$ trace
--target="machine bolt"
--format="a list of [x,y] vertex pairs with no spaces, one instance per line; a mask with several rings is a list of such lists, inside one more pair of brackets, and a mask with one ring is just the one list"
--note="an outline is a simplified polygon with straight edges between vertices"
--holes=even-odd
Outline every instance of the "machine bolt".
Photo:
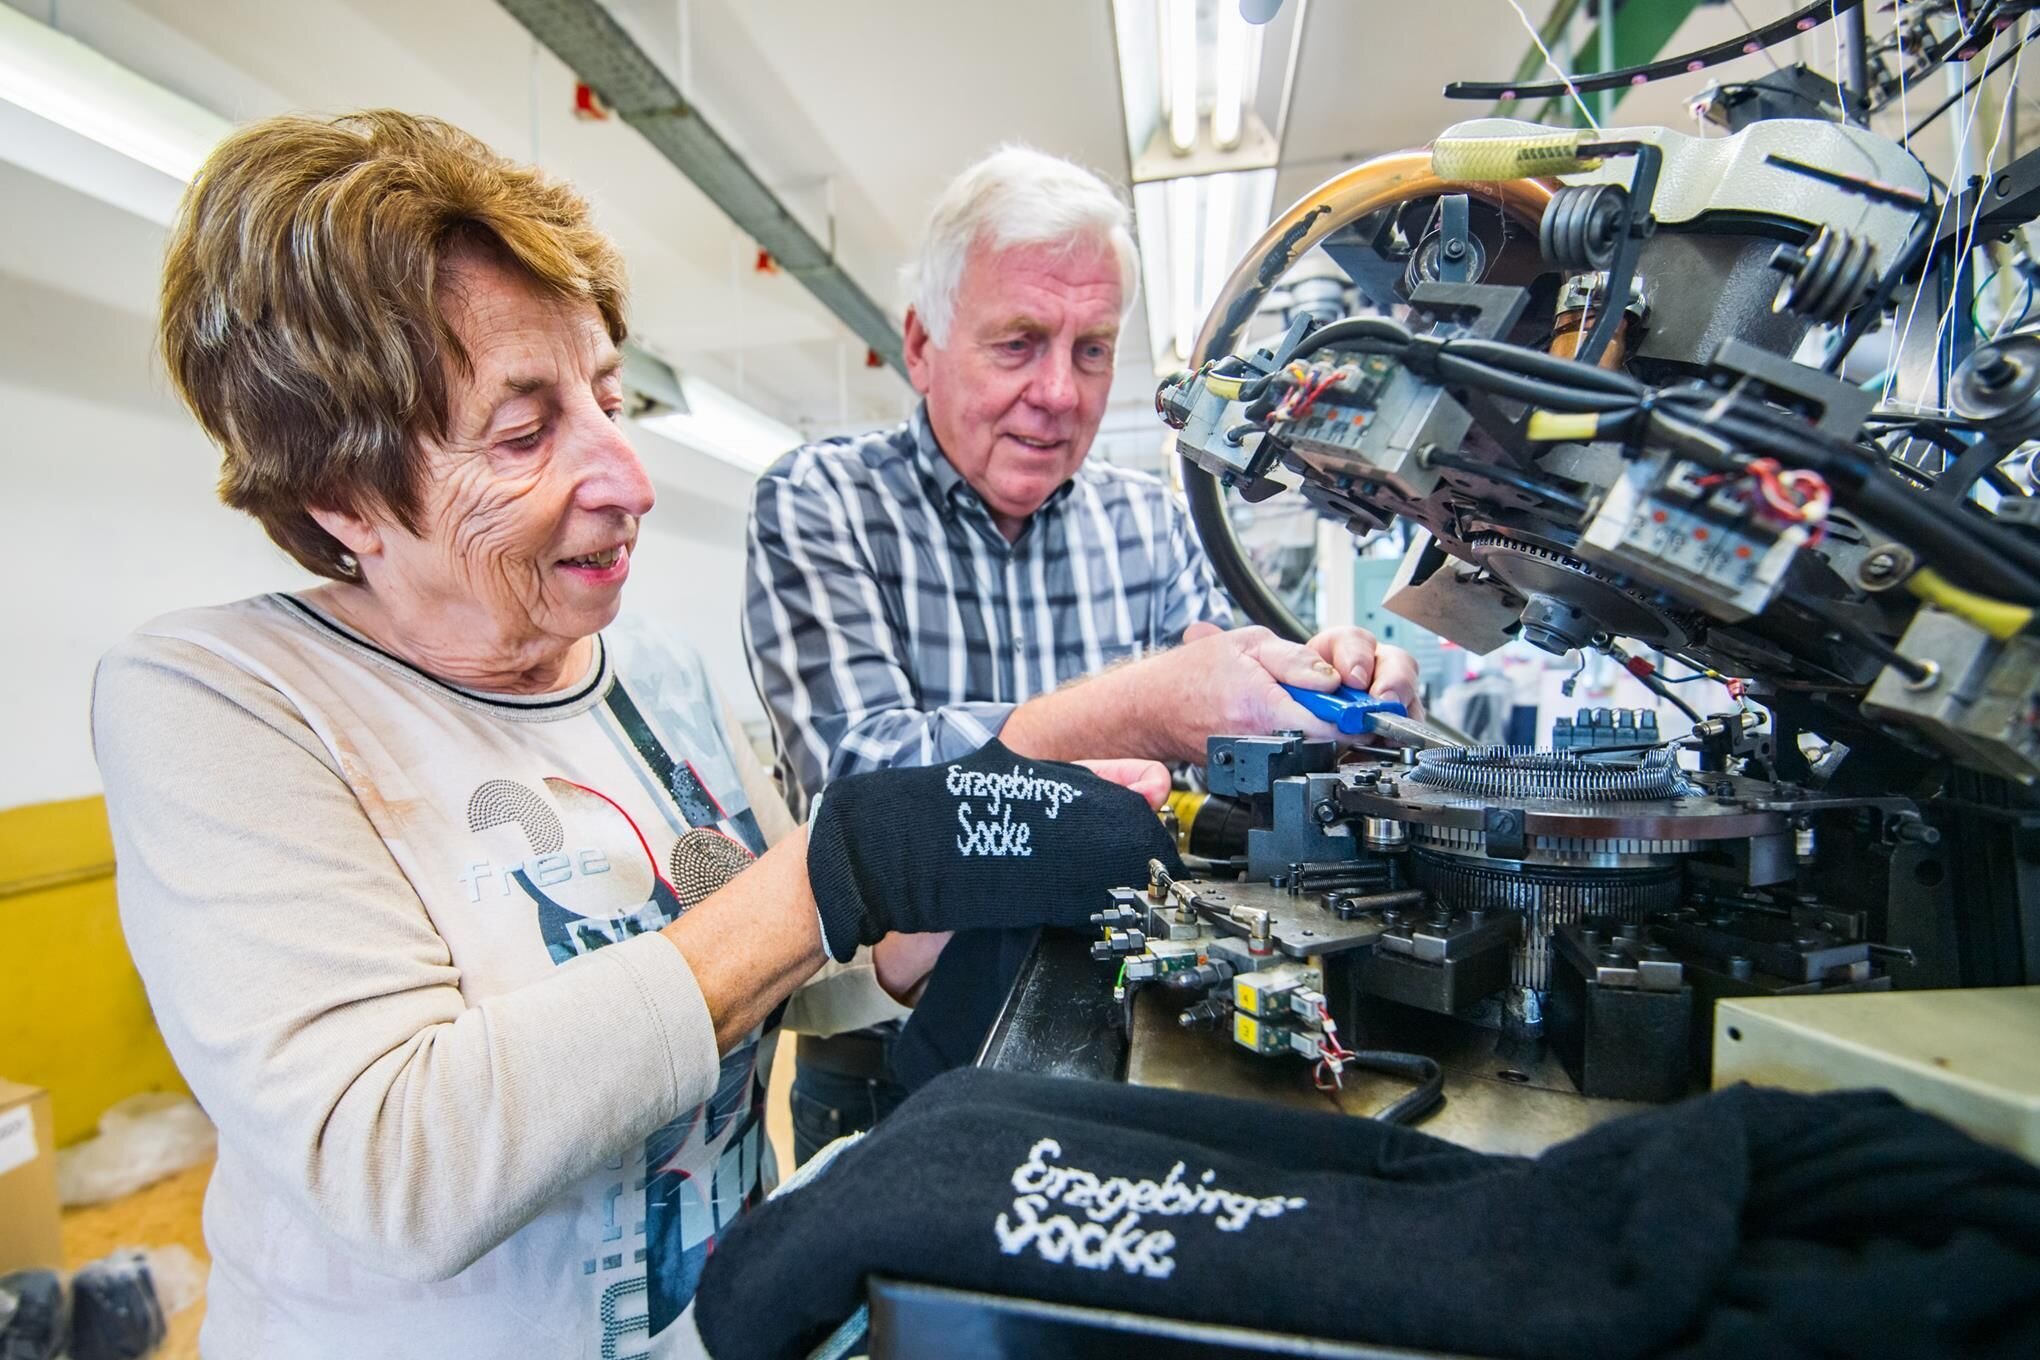
[[1859,565],[1857,573],[1858,584],[1872,591],[1888,588],[1899,583],[1910,574],[1916,561],[1915,556],[1910,550],[1898,545],[1884,545],[1867,554]]
[[1744,956],[1736,955],[1726,960],[1730,976],[1738,980],[1748,981],[1753,975],[1754,971],[1752,960]]
[[1313,814],[1320,825],[1330,826],[1337,820],[1338,810],[1330,799],[1325,799],[1317,801],[1313,808]]

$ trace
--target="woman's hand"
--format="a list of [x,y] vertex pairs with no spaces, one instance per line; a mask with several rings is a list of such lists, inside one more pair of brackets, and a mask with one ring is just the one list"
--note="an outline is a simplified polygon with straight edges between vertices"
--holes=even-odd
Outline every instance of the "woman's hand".
[[824,790],[810,823],[808,871],[829,954],[848,962],[859,944],[875,945],[891,934],[935,934],[954,929],[1024,929],[1048,924],[1084,928],[1115,886],[1146,882],[1155,859],[1179,872],[1178,852],[1153,807],[1166,793],[1165,771],[1148,761],[1109,762],[1102,772],[1017,755],[995,740],[970,756],[941,766],[877,771],[843,777]]
[[910,934],[896,933],[887,936],[872,947],[872,957],[877,983],[892,999],[907,1007],[916,1004],[924,985],[952,932]]
[[[877,982],[888,995],[903,1005],[914,1006],[952,932],[913,933],[891,933],[872,947],[872,958]],[[1152,808],[1159,810],[1171,789],[1171,780],[1167,768],[1158,762],[1140,759],[1116,759],[1074,762],[1106,780],[1140,794]]]
[[1157,761],[1142,759],[1107,759],[1103,760],[1082,760],[1074,762],[1102,778],[1141,794],[1152,808],[1158,810],[1162,807],[1171,789],[1171,777],[1166,766]]

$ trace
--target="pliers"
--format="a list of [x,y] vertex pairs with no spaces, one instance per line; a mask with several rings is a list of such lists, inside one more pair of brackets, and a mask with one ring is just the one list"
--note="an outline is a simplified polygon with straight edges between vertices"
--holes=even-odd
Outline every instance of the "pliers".
[[1374,734],[1389,738],[1394,744],[1424,748],[1461,745],[1449,734],[1409,717],[1406,706],[1400,701],[1378,697],[1348,685],[1329,691],[1317,691],[1286,684],[1281,687],[1311,714],[1333,725],[1340,733],[1348,735]]

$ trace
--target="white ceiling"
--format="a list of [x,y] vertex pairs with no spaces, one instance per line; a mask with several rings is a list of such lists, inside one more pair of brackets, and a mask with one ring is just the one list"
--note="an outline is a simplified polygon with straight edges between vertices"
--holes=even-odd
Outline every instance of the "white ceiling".
[[[864,346],[790,278],[755,272],[755,248],[698,191],[625,125],[577,121],[571,112],[573,77],[493,0],[0,0],[59,26],[140,72],[231,118],[388,105],[448,117],[511,156],[534,159],[579,186],[623,251],[633,276],[633,327],[647,346],[810,433],[897,419],[911,395],[893,372],[866,368]],[[1108,0],[867,0],[608,0],[679,78],[691,99],[823,240],[832,235],[844,266],[880,304],[898,313],[897,275],[932,197],[955,170],[1002,141],[1021,141],[1086,162],[1123,185],[1128,171]],[[1282,205],[1359,158],[1425,141],[1446,124],[1487,111],[1438,96],[1448,78],[1497,79],[1511,75],[1530,41],[1508,0],[1310,0],[1276,199]],[[1687,126],[1684,102],[1710,79],[1763,73],[1762,57],[1632,93],[1616,120]],[[1136,308],[1114,403],[1130,411],[1151,399],[1143,324]],[[1699,8],[1672,42],[1675,50],[1720,39],[1743,25],[1727,4]],[[1738,0],[1743,14],[1758,22],[1793,8],[1797,0]],[[1833,65],[1823,32],[1803,55],[1821,70]],[[1531,21],[1542,21],[1551,0],[1523,0]],[[16,268],[30,247],[0,236]],[[131,305],[152,306],[149,287]]]

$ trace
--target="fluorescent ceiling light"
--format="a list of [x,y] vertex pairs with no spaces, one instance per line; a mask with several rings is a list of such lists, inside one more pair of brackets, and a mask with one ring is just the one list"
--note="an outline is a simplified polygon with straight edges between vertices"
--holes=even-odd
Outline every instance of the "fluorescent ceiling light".
[[[1308,0],[1287,0],[1270,25],[1251,24],[1242,17],[1239,0],[1112,0],[1113,30],[1128,147],[1134,182],[1269,166],[1278,163]],[[1270,46],[1287,56],[1263,82],[1264,57]]]
[[1274,167],[1142,183],[1134,186],[1135,210],[1143,268],[1144,298],[1156,372],[1171,372],[1192,360],[1195,337],[1234,264],[1272,216],[1277,173]]
[[1197,21],[1197,0],[1161,0],[1160,19],[1167,60],[1168,124],[1171,145],[1178,154],[1186,154],[1195,146],[1199,121],[1200,84],[1199,69],[1199,27]]
[[150,81],[73,38],[0,3],[0,99],[183,183],[188,183],[212,148],[232,129],[227,120]]
[[1244,131],[1246,112],[1254,97],[1260,62],[1263,27],[1246,23],[1235,0],[1218,0],[1213,63],[1215,87],[1211,126],[1213,143],[1221,151],[1232,151],[1240,145]]
[[755,475],[806,441],[798,431],[768,416],[720,388],[695,376],[679,375],[679,383],[688,410],[662,410],[638,418],[637,423],[653,433]]

